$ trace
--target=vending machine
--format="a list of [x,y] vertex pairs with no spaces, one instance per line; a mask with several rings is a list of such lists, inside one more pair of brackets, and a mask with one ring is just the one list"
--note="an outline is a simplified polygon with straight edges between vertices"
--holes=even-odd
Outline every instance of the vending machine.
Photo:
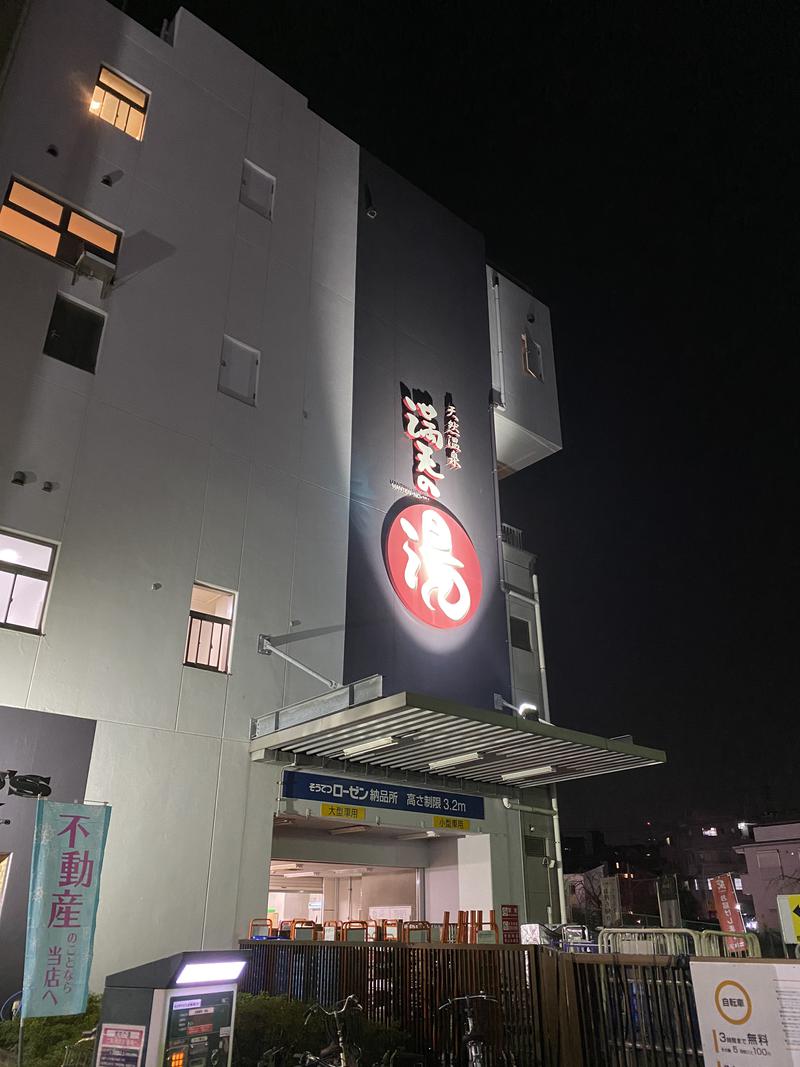
[[129,969],[107,977],[96,1044],[95,1067],[230,1067],[238,980],[245,968],[249,954],[245,951],[205,951],[181,953]]

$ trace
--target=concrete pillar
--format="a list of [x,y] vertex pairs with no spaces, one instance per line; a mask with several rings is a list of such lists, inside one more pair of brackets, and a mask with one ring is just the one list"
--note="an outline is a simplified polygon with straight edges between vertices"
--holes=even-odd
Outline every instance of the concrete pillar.
[[323,897],[322,920],[323,924],[328,921],[332,921],[338,919],[339,913],[339,896],[338,889],[340,880],[336,878],[331,877],[329,878],[323,878]]
[[247,795],[247,804],[243,837],[236,916],[236,937],[246,937],[250,919],[266,914],[269,886],[269,870],[271,859],[274,815],[276,808],[281,769],[278,765],[256,762],[250,764]]

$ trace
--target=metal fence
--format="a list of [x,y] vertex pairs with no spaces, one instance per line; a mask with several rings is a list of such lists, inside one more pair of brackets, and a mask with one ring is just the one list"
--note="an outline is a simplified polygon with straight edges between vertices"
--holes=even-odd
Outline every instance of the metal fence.
[[500,1049],[513,1052],[518,1064],[527,1067],[555,1067],[564,1062],[558,1056],[558,953],[548,949],[533,951],[534,946],[487,946],[380,943],[289,942],[291,941],[243,941],[241,945],[253,952],[240,989],[244,992],[282,994],[301,1000],[331,1004],[354,992],[358,997],[369,1020],[398,1027],[410,1035],[415,1052],[452,1050],[460,1053],[461,1020],[438,1009],[449,998],[483,990],[500,1002],[487,1009],[484,1022],[490,1051],[489,1065],[504,1063],[499,1054]]
[[460,1051],[460,1030],[437,1007],[448,998],[482,990],[500,1002],[485,1018],[490,1066],[505,1063],[500,1051],[511,1052],[521,1067],[701,1067],[702,1055],[688,961],[671,956],[613,955],[563,953],[541,946],[486,946],[379,943],[356,944],[246,941],[241,944],[253,951],[242,987],[243,991],[288,995],[299,1000],[330,1004],[355,992],[371,1021],[398,1026],[409,1034],[416,1052]]

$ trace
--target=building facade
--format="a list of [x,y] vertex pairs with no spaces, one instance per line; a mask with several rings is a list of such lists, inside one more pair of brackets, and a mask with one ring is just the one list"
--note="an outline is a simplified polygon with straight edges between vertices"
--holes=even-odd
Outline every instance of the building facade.
[[736,846],[736,850],[746,861],[746,873],[741,874],[745,890],[752,898],[756,920],[761,931],[779,931],[781,927],[778,911],[777,897],[781,895],[796,895],[800,890],[800,822],[787,821],[752,826],[752,841]]
[[[496,481],[561,447],[549,312],[543,304],[486,264],[482,237],[309,110],[303,97],[184,9],[158,38],[102,0],[33,0],[20,6],[6,41],[0,112],[0,689],[1,754],[27,712],[95,726],[74,758],[88,762],[85,798],[112,805],[92,979],[185,947],[228,947],[266,909],[267,895],[310,880],[320,914],[350,913],[332,879],[343,864],[377,878],[384,867],[413,889],[416,917],[517,902],[531,919],[558,918],[561,909],[555,783],[664,760],[661,752],[563,729],[549,722],[536,585],[522,549],[503,542]],[[3,938],[28,886],[12,856],[0,918]],[[15,772],[48,776],[56,796],[60,768],[40,768],[36,751],[17,747]],[[30,798],[8,797],[11,822]]]

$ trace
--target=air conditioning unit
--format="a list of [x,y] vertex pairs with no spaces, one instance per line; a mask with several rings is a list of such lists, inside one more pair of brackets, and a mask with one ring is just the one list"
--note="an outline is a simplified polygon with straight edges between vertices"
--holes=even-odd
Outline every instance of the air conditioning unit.
[[101,300],[106,297],[109,289],[114,280],[116,272],[116,265],[93,252],[85,250],[79,254],[74,267],[73,284],[77,281],[78,277],[85,277],[97,279],[101,282]]

